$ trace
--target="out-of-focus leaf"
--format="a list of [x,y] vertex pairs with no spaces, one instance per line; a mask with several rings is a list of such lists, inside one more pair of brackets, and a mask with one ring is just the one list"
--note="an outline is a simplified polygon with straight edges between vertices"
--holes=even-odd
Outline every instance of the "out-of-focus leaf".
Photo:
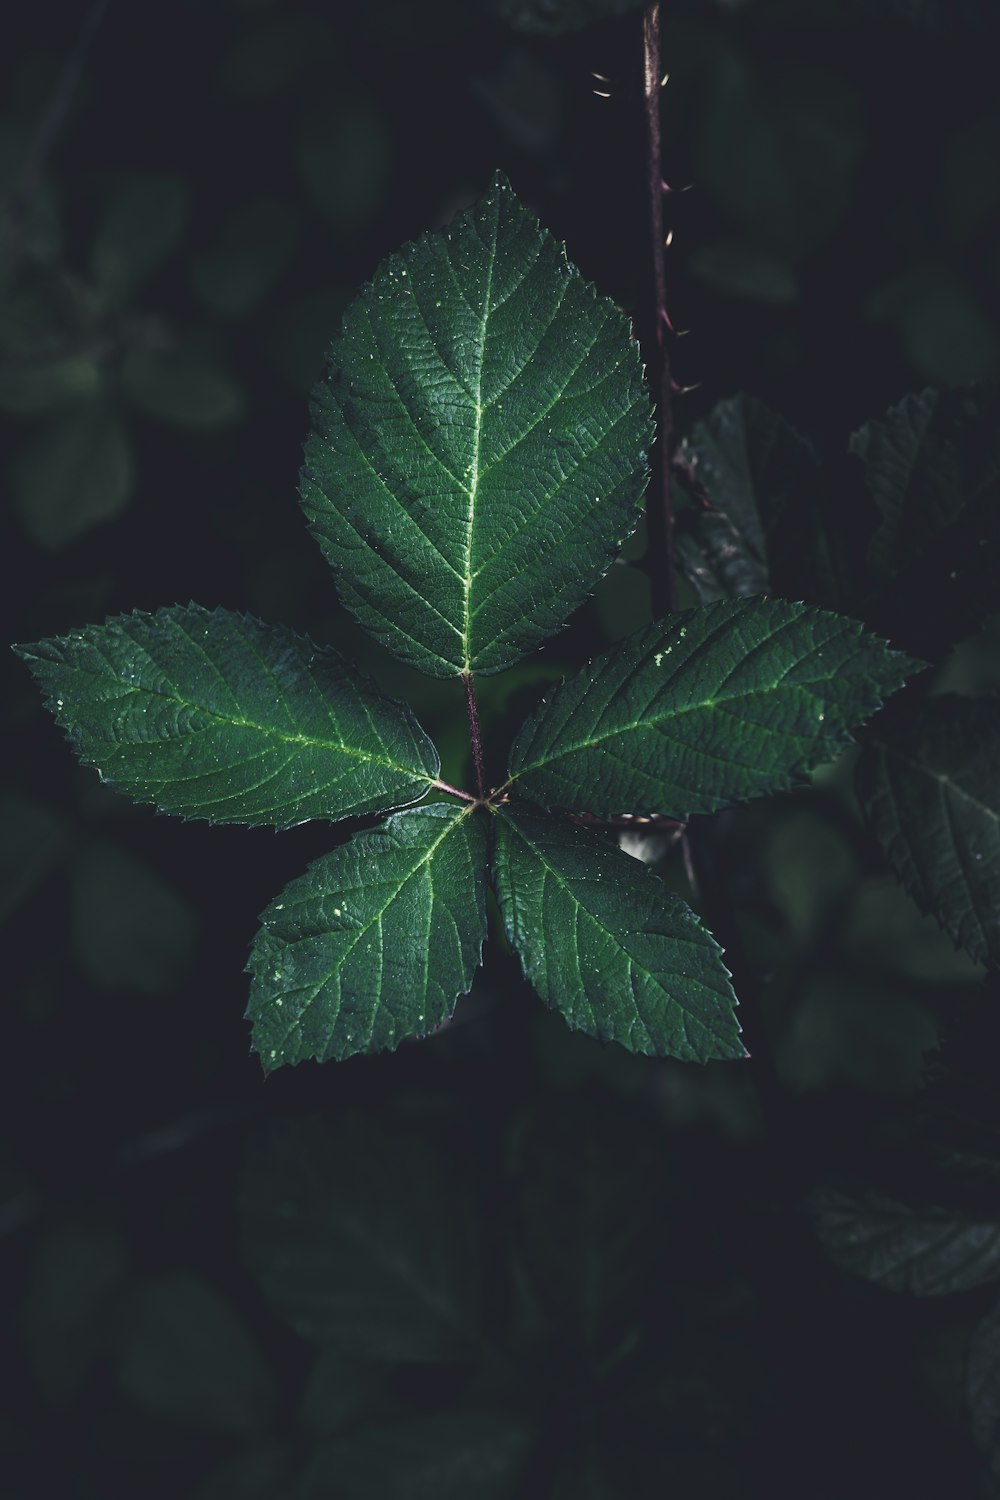
[[296,1494],[296,1500],[326,1500],[335,1493],[344,1500],[519,1500],[524,1494],[522,1468],[531,1437],[522,1420],[489,1412],[456,1410],[437,1413],[340,1437],[322,1445],[309,1465]]
[[274,359],[282,374],[303,394],[308,395],[322,374],[331,331],[339,326],[351,295],[346,290],[326,289],[294,300],[278,310],[273,323],[270,344]]
[[135,349],[126,354],[120,365],[120,377],[123,391],[135,404],[150,415],[177,426],[208,429],[228,425],[240,420],[244,411],[244,396],[241,388],[213,351],[192,341],[167,350]]
[[0,289],[21,257],[36,265],[50,265],[62,251],[62,230],[57,199],[46,179],[32,181],[29,194],[21,194],[23,169],[32,151],[32,137],[19,127],[4,121],[0,123]]
[[317,68],[336,68],[337,34],[325,15],[302,11],[263,17],[257,26],[247,28],[238,38],[224,60],[222,74],[224,84],[233,93],[250,97],[267,96],[285,87],[306,71]]
[[241,205],[224,225],[214,245],[195,259],[192,269],[194,284],[207,305],[225,316],[236,317],[244,315],[263,297],[285,268],[295,248],[299,233],[298,215],[292,205],[274,198],[260,197]]
[[45,1398],[58,1406],[79,1395],[96,1359],[104,1348],[111,1301],[125,1272],[125,1250],[118,1236],[109,1230],[70,1225],[47,1234],[40,1244],[33,1274],[23,1303],[22,1326],[34,1375]]
[[197,924],[192,908],[144,864],[125,851],[97,841],[84,850],[73,868],[72,909],[74,944],[83,966],[96,982],[106,988],[127,987],[150,993],[170,991],[184,979],[193,955]]
[[333,1436],[343,1428],[376,1411],[387,1399],[387,1366],[351,1356],[332,1344],[321,1349],[317,1355],[305,1387],[300,1413],[300,1425],[310,1437],[317,1439]]
[[553,35],[574,31],[594,23],[607,20],[639,8],[644,0],[483,0],[487,7],[515,29],[526,32]]
[[184,182],[172,177],[143,174],[127,178],[114,193],[96,234],[91,259],[94,278],[108,303],[116,307],[125,304],[154,273],[176,245],[184,228],[188,209],[188,191]]
[[445,1362],[472,1358],[480,1342],[481,1267],[474,1194],[455,1172],[442,1140],[425,1138],[406,1125],[378,1123],[374,1116],[356,1115],[335,1121],[297,1120],[276,1129],[251,1151],[241,1195],[244,1250],[249,1266],[271,1305],[302,1336],[368,1359]]
[[594,1369],[611,1356],[641,1327],[663,1263],[664,1247],[663,1143],[643,1112],[629,1110],[618,1096],[587,1090],[555,1098],[516,1132],[509,1162],[514,1198],[512,1217],[516,1252],[532,1292],[559,1345],[571,1360],[586,1359]]
[[99,365],[90,354],[79,354],[52,360],[38,357],[20,362],[0,360],[0,410],[16,415],[39,415],[59,406],[98,395],[102,378]]
[[919,1297],[946,1295],[967,1290],[1000,1277],[1000,1211],[993,1219],[960,1218],[945,1210],[915,1208],[875,1191],[851,1192],[833,1188],[816,1189],[806,1201],[807,1216],[826,1251],[840,1268],[891,1290]]
[[1000,1302],[982,1320],[974,1332],[969,1352],[966,1374],[966,1397],[975,1442],[987,1457],[992,1478],[1000,1486]]
[[62,819],[49,807],[13,793],[0,794],[0,922],[5,921],[32,892],[44,877],[57,857],[65,835]]
[[728,241],[698,247],[691,255],[691,271],[707,284],[728,295],[772,306],[786,306],[795,302],[799,295],[799,284],[794,270],[778,256],[750,244]]
[[952,938],[978,962],[1000,965],[1000,698],[945,695],[929,700],[918,713],[885,724],[883,732],[867,744],[856,771],[858,793],[869,823],[895,871],[922,910],[935,916]]
[[730,46],[715,51],[711,77],[706,79],[704,124],[698,144],[696,179],[751,244],[786,260],[808,254],[822,245],[836,228],[848,206],[863,139],[859,105],[848,83],[834,73],[806,67],[788,68],[779,60],[757,64]]
[[87,304],[87,295],[75,285],[55,285],[50,277],[21,276],[16,287],[0,299],[0,409],[16,415],[37,415],[63,404],[97,395],[103,380],[97,346],[100,341],[94,327],[93,311]]
[[874,321],[894,324],[912,364],[923,378],[947,387],[994,377],[1000,365],[1000,341],[991,328],[986,310],[977,304],[972,293],[960,277],[945,267],[923,267],[880,289],[871,298],[867,310]]
[[96,526],[119,515],[131,499],[134,476],[131,450],[124,427],[112,407],[103,401],[82,401],[40,427],[14,460],[14,501],[26,531],[35,543],[51,550],[65,546]]
[[835,607],[841,600],[834,559],[826,479],[809,444],[781,417],[758,400],[742,395],[720,402],[680,446],[677,466],[695,489],[697,503],[677,516],[677,547],[680,562],[703,604],[718,598],[773,592],[825,607]]
[[937,654],[945,644],[969,634],[995,604],[995,582],[1000,555],[1000,391],[990,388],[949,391],[928,390],[905,398],[880,420],[869,422],[851,437],[850,450],[864,463],[866,484],[880,515],[880,524],[870,543],[868,562],[879,593],[874,597],[879,620],[898,621],[918,651],[925,638]]
[[855,967],[824,964],[819,971],[802,981],[797,991],[795,1007],[775,1046],[775,1061],[780,1072],[794,1090],[820,1090],[843,1084],[886,1098],[913,1096],[925,1079],[927,1054],[938,1044],[938,1031],[926,1004],[902,982],[889,976],[872,978]]
[[377,108],[360,100],[340,100],[332,111],[328,104],[313,107],[304,117],[299,140],[299,165],[306,184],[318,205],[338,230],[355,231],[367,221],[383,199],[388,186],[391,164],[391,143],[384,116]]
[[234,1309],[208,1283],[187,1275],[172,1274],[147,1278],[126,1295],[120,1309],[117,1337],[118,1375],[124,1394],[143,1408],[165,1418],[223,1432],[255,1434],[269,1421],[276,1393],[271,1374]]
[[253,1447],[223,1461],[190,1494],[190,1500],[291,1500],[293,1479],[297,1466],[297,1456],[294,1451],[274,1445]]

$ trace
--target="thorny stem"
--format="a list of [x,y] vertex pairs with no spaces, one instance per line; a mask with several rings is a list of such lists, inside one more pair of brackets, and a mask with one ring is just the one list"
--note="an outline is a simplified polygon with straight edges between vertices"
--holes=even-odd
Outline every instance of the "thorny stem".
[[651,452],[651,478],[646,507],[653,615],[657,619],[676,610],[677,600],[674,560],[670,460],[673,434],[672,401],[673,386],[665,334],[672,327],[667,311],[663,201],[665,192],[662,164],[660,110],[661,80],[660,0],[651,0],[643,13],[643,57],[649,208],[653,278],[653,333],[646,352],[651,385],[656,396],[657,434]]
[[478,798],[482,800],[485,794],[482,743],[477,703],[473,675],[470,671],[462,674],[465,688],[467,713],[473,758],[475,781]]

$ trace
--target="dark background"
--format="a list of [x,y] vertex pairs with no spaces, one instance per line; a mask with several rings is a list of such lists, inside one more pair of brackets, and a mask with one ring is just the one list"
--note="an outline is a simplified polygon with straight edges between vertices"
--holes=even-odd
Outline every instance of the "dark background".
[[[964,1349],[989,1297],[903,1300],[832,1269],[799,1207],[830,1176],[863,1176],[913,1134],[932,1084],[962,1057],[960,1100],[991,1096],[980,974],[892,883],[859,828],[838,770],[817,788],[725,821],[716,894],[739,924],[770,1036],[779,1102],[764,1115],[748,1068],[655,1063],[572,1036],[531,997],[499,942],[452,1028],[392,1056],[286,1070],[264,1081],[242,1018],[256,912],[336,836],[318,824],[279,834],[178,823],[126,805],[78,768],[18,662],[4,663],[8,765],[0,798],[5,1046],[0,1167],[4,1493],[17,1496],[425,1494],[363,1467],[348,1484],[334,1434],[437,1412],[454,1414],[453,1447],[480,1407],[529,1432],[520,1478],[495,1481],[475,1462],[455,1494],[922,1496],[991,1494],[962,1402]],[[295,501],[308,394],[346,302],[384,254],[473,200],[499,166],[588,277],[639,318],[648,286],[638,12],[561,37],[519,33],[472,1],[328,5],[315,0],[208,0],[156,7],[110,3],[37,176],[25,175],[88,8],[39,0],[4,19],[0,187],[8,202],[0,288],[2,638],[27,641],[125,610],[193,599],[288,623],[365,661],[388,688],[410,698],[457,780],[466,776],[459,691],[403,672],[346,617]],[[778,408],[828,455],[906,391],[996,376],[1000,359],[1000,108],[995,101],[998,29],[989,5],[853,0],[666,0],[665,171],[692,191],[668,199],[670,312],[691,333],[674,347],[681,431],[722,397],[744,389]],[[440,1212],[444,1238],[471,1214],[472,1269],[497,1338],[516,1325],[525,1364],[378,1367],[337,1366],[331,1387],[349,1415],[317,1417],[308,1381],[318,1346],[290,1331],[246,1267],[260,1265],[236,1207],[248,1152],[315,1112],[399,1143],[414,1136],[457,1177]],[[643,589],[616,573],[541,661],[550,677],[643,621]],[[559,1260],[570,1284],[580,1256],[602,1266],[615,1335],[592,1369],[580,1352],[580,1306],[561,1303]],[[146,193],[130,243],[138,266],[159,211],[170,220],[145,275],[100,261],[115,203]],[[557,1245],[551,1299],[525,1333],[515,1265],[534,1241]],[[537,692],[538,670],[483,687],[496,750]],[[996,685],[996,655],[979,647],[959,658],[956,685]],[[437,1209],[404,1203],[392,1232],[405,1247]]]

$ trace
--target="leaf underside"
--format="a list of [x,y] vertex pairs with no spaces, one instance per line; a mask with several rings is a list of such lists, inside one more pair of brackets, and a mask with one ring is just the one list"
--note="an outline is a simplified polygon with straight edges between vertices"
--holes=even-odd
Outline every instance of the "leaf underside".
[[873,1191],[860,1195],[826,1187],[811,1194],[805,1205],[815,1230],[829,1255],[841,1268],[894,1291],[923,1297],[965,1292],[1000,1275],[1000,1222],[955,1217],[943,1211],[920,1210]]
[[589,810],[599,815],[664,813],[680,817],[705,812],[787,788],[846,744],[849,730],[876,711],[884,695],[901,686],[906,672],[920,666],[864,631],[858,621],[781,599],[724,600],[656,622],[601,656],[554,690],[524,724],[512,748],[508,771],[522,793],[544,806]]
[[676,542],[679,563],[703,604],[724,597],[747,597],[763,593],[799,598],[822,607],[837,608],[842,602],[828,521],[829,487],[811,446],[784,418],[753,397],[741,395],[719,402],[680,446],[677,463],[688,484],[694,487],[699,503],[678,513]]
[[323,1061],[394,1048],[407,1038],[425,1035],[450,1017],[458,998],[469,990],[485,940],[486,819],[452,803],[439,803],[397,814],[316,861],[265,910],[247,967],[253,977],[247,1014],[253,1025],[253,1042],[266,1071],[308,1059]]
[[[989,386],[925,391],[905,397],[879,420],[869,422],[851,438],[850,451],[864,462],[866,485],[881,519],[868,548],[868,565],[874,593],[868,617],[918,650],[940,651],[942,644],[960,640],[978,627],[985,613],[995,607],[995,584],[1000,548],[1000,391]],[[927,610],[927,599],[934,599],[934,610]]]
[[612,1040],[635,1052],[700,1061],[745,1056],[734,1011],[736,1002],[719,947],[685,903],[674,896],[645,867],[590,831],[515,807],[503,807],[496,817],[495,886],[507,933],[528,978],[548,1006],[561,1012],[570,1026],[605,1041]]
[[957,944],[981,963],[1000,964],[1000,699],[943,695],[925,703],[913,722],[907,720],[867,745],[856,771],[858,793],[868,822],[898,877],[923,910],[934,916]]
[[373,683],[339,657],[291,631],[221,609],[207,610],[192,604],[124,616],[56,638],[17,648],[35,675],[58,722],[67,731],[80,758],[118,789],[165,812],[212,821],[285,827],[311,819],[340,819],[413,802],[426,792],[439,767],[437,753],[407,707],[383,696]]
[[386,259],[348,312],[313,402],[314,430],[306,445],[300,494],[312,529],[337,576],[341,597],[363,625],[396,656],[434,676],[499,672],[539,646],[589,594],[640,517],[652,428],[638,347],[622,314],[567,262],[563,248],[520,203],[500,173],[486,196],[441,231],[427,234]]

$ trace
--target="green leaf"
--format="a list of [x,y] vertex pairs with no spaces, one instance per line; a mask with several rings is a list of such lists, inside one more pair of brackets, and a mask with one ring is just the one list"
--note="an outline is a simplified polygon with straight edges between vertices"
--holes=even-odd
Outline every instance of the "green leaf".
[[[864,462],[866,485],[882,518],[867,551],[869,568],[879,594],[879,620],[902,621],[918,649],[940,650],[943,643],[960,639],[979,626],[984,610],[994,607],[997,569],[1000,558],[1000,392],[994,389],[951,391],[928,390],[905,398],[879,421],[871,421],[851,437],[850,450]],[[927,610],[927,599],[933,598],[934,610]]]
[[523,1420],[491,1412],[454,1410],[438,1412],[336,1438],[321,1447],[309,1465],[296,1492],[296,1500],[325,1500],[334,1493],[346,1500],[515,1500],[525,1493],[522,1466],[529,1447],[529,1433]]
[[137,349],[126,354],[120,365],[120,377],[124,394],[146,413],[171,424],[189,428],[211,429],[237,422],[244,413],[244,397],[240,387],[210,349],[188,342],[167,350]]
[[856,771],[858,793],[870,825],[895,872],[922,910],[934,916],[957,944],[979,962],[1000,964],[1000,729],[1000,700],[947,695],[930,699],[917,714],[887,727],[885,734],[868,742]]
[[840,601],[823,504],[828,498],[826,482],[811,446],[783,418],[756,399],[742,395],[720,402],[681,445],[676,461],[686,480],[693,485],[699,503],[677,516],[677,549],[679,562],[701,601],[774,592],[782,596],[808,597],[809,602],[831,607]]
[[364,626],[399,657],[431,675],[500,671],[537,647],[586,598],[639,518],[646,472],[645,452],[652,433],[639,353],[624,316],[566,261],[564,250],[520,203],[499,173],[486,196],[441,232],[430,233],[386,259],[345,316],[343,332],[330,353],[330,376],[316,388],[302,483],[303,505],[328,560],[337,571],[341,596]]
[[869,716],[918,664],[865,633],[857,621],[785,600],[721,601],[656,622],[600,657],[556,689],[524,724],[510,753],[510,775],[523,793],[541,804],[611,815],[625,812],[686,817],[790,787],[814,766],[833,757],[849,740],[848,730]]
[[127,1296],[120,1311],[118,1335],[119,1379],[125,1393],[137,1404],[161,1416],[224,1432],[253,1433],[267,1422],[275,1397],[272,1377],[234,1309],[206,1283],[188,1275],[174,1274],[148,1278]]
[[150,278],[179,240],[187,216],[188,192],[184,183],[169,176],[137,175],[126,180],[113,198],[98,231],[92,250],[92,269],[95,280],[110,303],[121,306]]
[[701,1061],[745,1056],[734,1011],[736,1002],[718,945],[686,904],[671,894],[658,877],[593,832],[515,807],[502,807],[497,814],[494,879],[505,928],[526,975],[548,1006],[561,1012],[571,1027],[642,1053]]
[[468,1184],[453,1174],[454,1152],[405,1121],[391,1125],[369,1113],[332,1121],[316,1118],[284,1122],[251,1151],[240,1200],[245,1255],[252,1272],[275,1311],[301,1336],[370,1359],[446,1362],[467,1358],[479,1348],[481,1274],[476,1199]]
[[133,462],[127,435],[114,410],[102,400],[84,401],[46,422],[15,460],[13,480],[15,503],[25,528],[32,540],[42,547],[54,549],[66,546],[94,527],[119,515],[129,502],[133,487]]
[[220,609],[210,611],[192,604],[114,618],[106,623],[16,649],[29,664],[58,722],[68,732],[80,758],[115,787],[164,811],[211,821],[288,826],[308,820],[357,816],[412,801],[424,794],[438,767],[436,752],[406,707],[382,696],[370,679],[347,669],[338,654],[290,631]]
[[264,911],[248,965],[253,978],[247,1015],[253,1023],[253,1041],[266,1071],[308,1059],[326,1060],[397,1047],[405,1038],[425,1035],[450,1017],[458,998],[470,989],[485,937],[486,824],[483,816],[472,816],[468,806],[448,802],[403,812],[318,859]]
[[814,1229],[828,1254],[840,1268],[891,1290],[919,1297],[944,1295],[965,1291],[1000,1277],[1000,1221],[965,1217],[932,1208],[917,1209],[870,1189],[864,1195],[832,1188],[817,1189],[807,1198],[806,1209]]

